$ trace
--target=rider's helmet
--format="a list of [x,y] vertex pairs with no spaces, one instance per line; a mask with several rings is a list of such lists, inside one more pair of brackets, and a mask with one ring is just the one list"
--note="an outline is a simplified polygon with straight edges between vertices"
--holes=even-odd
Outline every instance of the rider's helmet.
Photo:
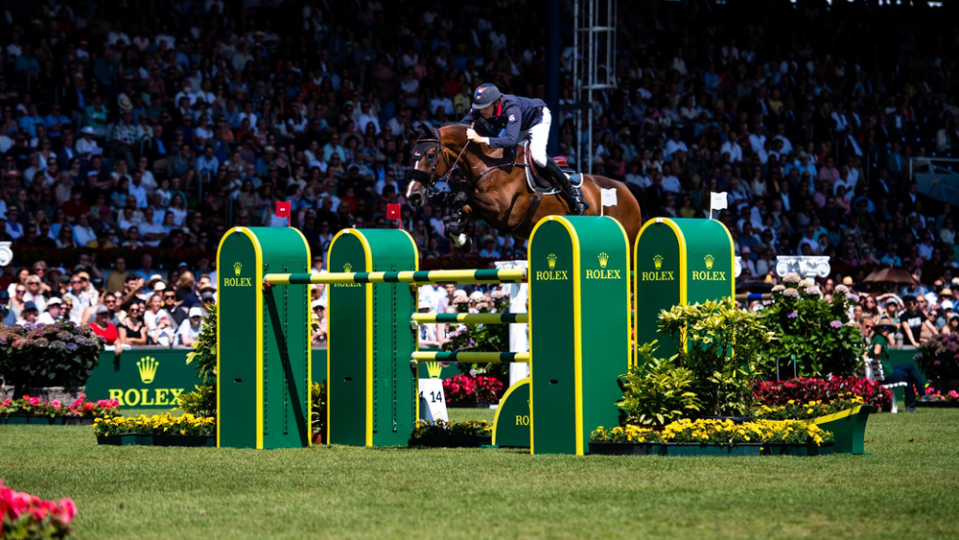
[[483,83],[478,86],[474,94],[472,108],[475,110],[483,109],[491,105],[501,98],[501,92],[493,83]]

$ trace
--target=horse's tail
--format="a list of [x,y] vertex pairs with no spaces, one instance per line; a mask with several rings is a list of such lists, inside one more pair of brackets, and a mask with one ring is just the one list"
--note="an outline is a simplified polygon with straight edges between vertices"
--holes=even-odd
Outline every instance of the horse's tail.
[[654,217],[652,208],[645,196],[644,189],[633,183],[629,182],[624,182],[631,195],[632,195],[640,207],[641,217],[640,227],[648,220]]

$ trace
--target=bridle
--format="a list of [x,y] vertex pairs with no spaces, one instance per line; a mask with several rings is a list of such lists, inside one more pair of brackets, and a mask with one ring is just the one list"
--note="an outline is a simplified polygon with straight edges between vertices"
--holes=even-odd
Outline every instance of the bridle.
[[[440,192],[436,189],[435,185],[443,181],[448,187],[450,177],[458,167],[459,161],[471,142],[468,139],[454,161],[450,163],[449,155],[445,150],[439,131],[429,127],[432,137],[418,139],[413,150],[413,157],[418,160],[421,156],[425,156],[426,164],[430,168],[429,172],[416,169],[411,170],[409,174],[412,179],[424,186],[426,199]],[[447,168],[446,172],[438,178],[435,172],[440,162],[440,154]],[[428,152],[435,148],[436,152]]]

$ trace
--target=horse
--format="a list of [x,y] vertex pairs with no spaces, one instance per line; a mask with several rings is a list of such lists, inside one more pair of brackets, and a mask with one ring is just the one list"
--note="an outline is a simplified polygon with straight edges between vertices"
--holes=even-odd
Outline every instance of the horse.
[[[422,136],[415,144],[413,154],[414,163],[409,175],[410,181],[405,195],[412,206],[420,208],[430,196],[437,193],[435,186],[442,180],[450,181],[454,170],[462,171],[463,179],[458,181],[462,191],[453,199],[453,219],[447,222],[446,234],[460,251],[469,251],[473,241],[463,231],[463,220],[481,218],[501,233],[528,240],[535,223],[547,215],[569,215],[570,205],[561,193],[546,195],[529,187],[524,168],[533,166],[519,146],[515,149],[491,148],[483,144],[468,141],[465,124],[452,124],[437,129],[424,127]],[[585,215],[601,215],[601,189],[614,189],[617,197],[616,205],[607,207],[603,213],[618,220],[626,232],[631,250],[643,222],[642,199],[642,192],[639,187],[598,175],[585,174],[580,188],[589,207]]]

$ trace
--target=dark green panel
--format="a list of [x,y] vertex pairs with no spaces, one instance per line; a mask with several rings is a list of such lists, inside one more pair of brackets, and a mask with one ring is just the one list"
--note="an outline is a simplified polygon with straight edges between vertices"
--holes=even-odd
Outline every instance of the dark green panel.
[[[264,426],[264,448],[308,447],[310,434],[308,406],[310,373],[308,369],[309,339],[309,295],[308,284],[271,286],[264,291]],[[310,258],[305,241],[295,228],[257,228],[253,229],[264,247],[263,261],[265,273],[291,273],[308,271]]]
[[582,315],[582,398],[583,408],[582,439],[585,453],[588,448],[589,434],[598,426],[616,426],[621,412],[615,403],[623,398],[617,378],[628,370],[630,350],[629,293],[629,249],[626,237],[618,223],[609,218],[583,217],[570,217],[570,221],[575,226],[579,237],[581,252],[581,288],[579,292]]
[[256,399],[257,383],[256,376],[257,334],[262,331],[261,322],[257,318],[256,308],[259,292],[257,270],[259,263],[253,241],[245,234],[233,228],[221,245],[218,256],[218,288],[219,370],[217,379],[219,400],[219,447],[256,448],[257,437],[256,428],[257,406]]
[[[409,363],[416,345],[415,334],[409,322],[415,309],[415,297],[414,288],[405,283],[385,283],[373,285],[374,324],[373,339],[373,446],[407,445],[416,421],[417,375]],[[369,271],[380,272],[390,272],[416,270],[418,256],[412,240],[404,231],[395,229],[361,230],[368,242],[373,256],[373,266]]]
[[715,300],[732,296],[732,289],[735,278],[730,238],[723,224],[715,220],[692,219],[675,219],[674,222],[682,229],[687,245],[687,265],[688,284],[687,301],[690,305],[708,300]]
[[530,444],[530,384],[529,379],[523,379],[510,388],[499,405],[495,418],[493,443],[500,447],[521,447],[528,448]]
[[575,430],[574,313],[573,253],[570,236],[565,226],[558,221],[546,221],[536,229],[529,248],[529,279],[532,389],[531,398],[534,412],[532,450],[536,454],[554,453],[575,454]]
[[312,383],[324,383],[327,379],[327,349],[323,348],[322,349],[314,348],[312,351],[312,368],[311,379]]
[[[367,340],[366,301],[365,288],[373,285],[347,284],[328,285],[328,330],[330,338],[328,344],[329,366],[328,406],[330,415],[327,440],[334,444],[366,445],[365,427],[367,406],[366,395],[366,348]],[[366,266],[366,250],[359,238],[351,233],[337,236],[330,250],[328,265],[330,272],[355,271],[370,271]]]
[[670,309],[674,306],[680,304],[681,285],[679,240],[675,232],[665,223],[654,223],[644,229],[638,241],[634,256],[636,303],[635,323],[637,344],[641,345],[655,340],[659,342],[658,355],[667,358],[677,352],[669,338],[658,332],[658,318],[661,311]]
[[85,385],[85,392],[89,400],[118,399],[122,407],[142,409],[156,409],[167,410],[177,407],[176,397],[182,393],[193,391],[194,387],[203,382],[195,376],[195,365],[186,365],[186,356],[190,349],[161,349],[152,348],[126,350],[118,358],[112,349],[101,352],[99,362],[92,372]]

